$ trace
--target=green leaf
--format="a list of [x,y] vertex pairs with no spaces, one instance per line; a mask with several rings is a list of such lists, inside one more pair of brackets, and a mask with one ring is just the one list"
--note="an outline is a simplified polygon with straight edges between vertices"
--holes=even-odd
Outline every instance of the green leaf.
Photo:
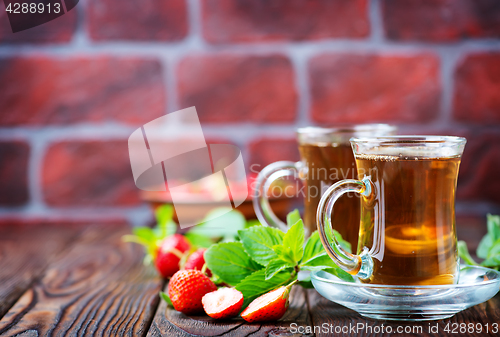
[[265,277],[265,271],[266,270],[262,269],[248,276],[238,284],[234,287],[241,292],[242,292],[244,299],[243,309],[252,301],[256,298],[264,294],[281,286],[288,284],[296,278],[296,274],[291,274],[287,271],[283,271],[279,272],[270,279],[266,280]]
[[173,206],[169,204],[164,204],[156,208],[155,212],[155,216],[157,221],[157,225],[156,234],[158,240],[161,240],[168,236],[172,235],[176,232],[177,226],[173,220],[174,210]]
[[493,238],[490,234],[486,234],[482,239],[479,244],[476,253],[476,255],[480,258],[486,259],[488,256],[489,251],[493,245],[494,241],[493,242]]
[[209,248],[214,242],[214,240],[206,236],[194,233],[189,232],[184,235],[185,237],[191,245],[196,247],[203,248]]
[[308,261],[320,254],[325,253],[325,250],[320,240],[318,231],[314,231],[309,238],[306,243],[304,250],[304,252],[301,264],[307,264],[307,260]]
[[466,242],[462,241],[458,241],[457,245],[459,256],[466,264],[473,265],[477,265],[477,264],[470,255],[468,250]]
[[337,266],[326,252],[323,252],[315,257],[300,265],[300,269],[303,270],[315,271],[316,270],[322,270],[330,268],[334,268]]
[[246,221],[243,215],[238,211],[227,208],[216,208],[207,214],[204,220],[202,220],[200,224],[192,227],[188,232],[212,238],[223,238],[226,240],[233,240],[237,235],[239,230],[244,229]]
[[262,225],[259,220],[253,219],[248,220],[245,224],[245,228],[249,228],[255,226],[262,226]]
[[291,269],[295,266],[291,264],[278,258],[277,258],[270,261],[265,270],[265,279],[268,280],[278,273],[279,272],[286,269]]
[[490,257],[487,259],[483,261],[482,261],[480,265],[483,266],[493,268],[498,268],[500,265],[500,255],[496,255],[491,257]]
[[239,231],[238,234],[243,245],[248,254],[257,262],[263,265],[267,265],[272,260],[279,257],[273,249],[274,246],[282,244],[284,235],[283,232],[275,228],[260,226],[255,226],[250,228]]
[[330,273],[334,275],[340,279],[346,282],[353,282],[355,281],[353,276],[341,269],[341,268],[337,266],[334,268],[326,269],[325,271]]
[[173,305],[171,301],[171,300],[167,294],[161,291],[159,293],[161,298],[166,302],[169,307],[173,307]]
[[500,255],[500,238],[494,242],[492,246],[488,252],[488,254],[487,258],[489,258],[493,256]]
[[500,217],[499,215],[495,215],[487,214],[487,225],[488,233],[492,238],[493,242],[496,242],[499,238],[500,240]]
[[[326,225],[325,227],[324,225],[325,231],[325,233],[328,238],[332,238],[334,236],[341,247],[345,250],[350,253],[352,252],[351,249],[352,249],[350,243],[344,240],[339,232],[331,228],[331,226]],[[336,248],[331,247],[334,249]]]
[[293,263],[298,263],[302,259],[304,251],[304,243],[305,237],[303,221],[299,218],[299,220],[292,226],[288,230],[283,239],[283,246],[288,252],[289,257],[295,262]]
[[252,260],[245,250],[241,242],[226,242],[213,245],[204,253],[205,261],[207,263],[207,267],[215,274],[219,276],[223,281],[231,285],[236,285],[246,277],[256,271],[263,267]]
[[287,223],[288,227],[290,227],[297,223],[301,219],[299,211],[296,208],[295,210],[287,214]]
[[148,243],[156,243],[156,236],[152,228],[146,227],[134,227],[132,231],[134,235]]

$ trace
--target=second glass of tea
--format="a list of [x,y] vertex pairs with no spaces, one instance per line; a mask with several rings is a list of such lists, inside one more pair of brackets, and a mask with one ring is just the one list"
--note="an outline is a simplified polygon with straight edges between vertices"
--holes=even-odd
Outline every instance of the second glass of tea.
[[[279,178],[290,176],[300,178],[304,184],[304,223],[309,234],[316,230],[316,211],[323,192],[332,184],[344,179],[354,179],[357,175],[356,164],[349,140],[352,137],[382,136],[395,134],[397,127],[385,124],[367,124],[363,125],[350,125],[326,128],[318,127],[306,127],[297,129],[298,146],[301,158],[300,162],[281,161],[270,164],[261,171],[256,182],[253,200],[255,212],[259,220],[265,225],[276,227],[286,231],[287,227],[271,210],[267,197],[267,193],[272,183]],[[360,218],[360,200],[358,195],[352,193],[339,200],[336,204],[332,221],[334,227],[351,245],[352,251],[356,252]]]

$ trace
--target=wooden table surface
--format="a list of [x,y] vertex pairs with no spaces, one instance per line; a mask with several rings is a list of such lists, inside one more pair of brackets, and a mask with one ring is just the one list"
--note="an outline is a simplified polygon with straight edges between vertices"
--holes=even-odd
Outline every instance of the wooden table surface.
[[[186,316],[172,309],[167,309],[165,303],[159,300],[158,292],[165,287],[165,282],[157,276],[153,269],[142,264],[143,249],[137,245],[121,242],[121,236],[131,231],[126,225],[8,224],[0,225],[0,336],[254,336],[273,336],[287,335],[280,327],[289,328],[293,322],[302,327],[311,326],[328,327],[356,325],[362,323],[372,327],[392,326],[393,334],[364,331],[363,336],[409,335],[420,336],[446,336],[444,329],[448,323],[500,324],[500,296],[462,312],[449,319],[430,323],[438,326],[438,333],[428,332],[430,322],[414,323],[375,321],[363,318],[353,311],[326,300],[312,289],[306,291],[299,287],[294,287],[289,309],[281,321],[267,324],[247,324],[241,319],[216,322],[207,316]],[[398,326],[415,329],[420,326],[423,333],[403,334],[395,333]],[[328,333],[317,331],[316,336],[354,335],[351,333]],[[487,336],[484,332],[480,334],[468,333],[454,335]],[[490,331],[489,335],[494,336],[500,335]]]

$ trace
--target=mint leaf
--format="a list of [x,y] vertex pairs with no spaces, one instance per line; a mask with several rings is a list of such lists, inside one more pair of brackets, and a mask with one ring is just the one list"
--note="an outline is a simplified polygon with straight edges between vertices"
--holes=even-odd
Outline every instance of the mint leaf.
[[325,250],[320,240],[318,231],[314,231],[309,238],[306,243],[304,250],[304,252],[301,264],[307,264],[307,260],[308,261],[317,256],[323,253],[325,253]]
[[487,214],[487,225],[488,233],[492,238],[493,242],[497,241],[500,237],[500,216],[496,215]]
[[500,255],[500,238],[495,241],[490,249],[489,249],[487,258],[494,257],[492,256]]
[[265,271],[266,270],[262,269],[248,276],[239,283],[235,288],[241,292],[242,292],[244,299],[243,309],[252,301],[256,298],[264,294],[281,286],[288,284],[296,278],[296,274],[291,274],[287,271],[283,271],[276,273],[271,279],[265,280]]
[[259,222],[260,221],[255,219],[252,219],[248,220],[245,224],[245,228],[249,228],[255,226],[261,226],[263,225]]
[[340,279],[346,282],[353,282],[355,281],[353,276],[350,274],[341,269],[341,268],[337,266],[334,268],[326,269],[325,271],[330,273],[334,275]]
[[287,252],[289,257],[294,261],[294,264],[299,262],[302,258],[304,251],[304,243],[305,237],[303,221],[299,218],[299,220],[292,226],[288,230],[283,239],[283,246]]
[[488,255],[490,249],[493,245],[494,241],[493,242],[493,238],[489,233],[484,236],[480,242],[476,251],[476,255],[480,258],[485,259],[489,256]]
[[235,285],[252,273],[262,268],[259,264],[252,260],[245,250],[241,242],[226,242],[213,245],[203,254],[208,268],[221,279],[225,282],[231,285]]
[[288,227],[290,227],[297,223],[301,219],[299,211],[296,208],[295,210],[287,214],[287,223]]
[[278,273],[279,272],[286,269],[290,269],[294,268],[294,265],[282,260],[278,258],[270,261],[265,270],[265,279],[268,280]]
[[457,245],[459,257],[467,264],[470,265],[477,265],[477,264],[470,255],[468,250],[467,245],[464,241],[458,241]]
[[149,243],[156,242],[156,236],[152,228],[146,227],[134,227],[132,230],[133,234],[144,241],[145,242]]
[[155,211],[155,215],[157,222],[157,229],[156,227],[155,232],[157,240],[161,240],[168,236],[172,235],[176,232],[177,226],[173,220],[174,210],[173,206],[168,204],[158,206]]
[[189,233],[193,233],[212,238],[223,238],[227,241],[233,241],[237,237],[238,231],[245,227],[246,221],[243,215],[239,212],[235,210],[221,207],[222,208],[217,208],[208,213],[206,217],[197,225],[190,228]]
[[483,266],[493,268],[498,268],[500,265],[500,255],[496,255],[488,258],[486,260],[482,261],[480,265]]
[[332,274],[345,281],[349,282],[353,282],[354,278],[348,273],[343,270],[338,266],[335,263],[326,252],[324,252],[309,260],[308,260],[307,264],[301,264],[299,269],[303,270],[316,271],[323,270]]
[[184,235],[192,247],[193,246],[203,248],[208,248],[214,243],[213,239],[210,238],[199,234],[189,232]]
[[159,294],[162,299],[167,303],[167,306],[172,307],[173,307],[173,302],[172,304],[171,300],[167,294],[161,291],[160,290]]
[[300,265],[300,269],[303,270],[309,270],[311,271],[328,269],[329,268],[333,268],[337,267],[336,265],[330,257],[326,252],[323,252],[315,257]]
[[248,254],[257,262],[263,265],[267,265],[272,260],[279,257],[273,249],[274,246],[282,244],[284,234],[279,230],[274,228],[261,226],[255,226],[239,231],[238,234],[243,245]]

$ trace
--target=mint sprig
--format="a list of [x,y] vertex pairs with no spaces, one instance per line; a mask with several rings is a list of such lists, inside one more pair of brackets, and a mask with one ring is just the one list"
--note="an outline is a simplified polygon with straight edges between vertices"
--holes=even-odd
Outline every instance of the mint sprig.
[[476,251],[476,254],[479,258],[484,259],[481,263],[477,263],[470,255],[466,244],[463,240],[458,242],[458,252],[460,257],[466,264],[473,265],[477,265],[500,270],[500,216],[488,214],[487,217],[487,234],[482,239]]
[[134,242],[142,245],[145,247],[146,255],[144,259],[144,263],[147,264],[151,263],[156,257],[157,251],[160,244],[163,239],[175,233],[178,225],[173,220],[174,209],[172,205],[165,204],[158,207],[155,212],[155,216],[157,220],[157,224],[155,228],[145,227],[147,226],[132,228],[133,235],[123,235],[122,240],[126,242]]
[[[304,225],[297,210],[288,214],[287,221],[289,228],[286,233],[274,228],[262,226],[253,226],[238,230],[238,236],[241,242],[225,242],[213,245],[205,252],[205,261],[208,267],[221,281],[234,286],[243,293],[246,303],[259,296],[274,289],[279,286],[296,280],[300,270],[310,271],[325,270],[346,281],[354,281],[353,277],[339,268],[330,258],[323,247],[317,232],[312,233],[306,243]],[[350,251],[350,245],[344,241],[338,232],[332,230],[332,235],[336,236],[337,240],[346,250]],[[310,280],[301,280],[300,284],[306,287],[310,287]]]

